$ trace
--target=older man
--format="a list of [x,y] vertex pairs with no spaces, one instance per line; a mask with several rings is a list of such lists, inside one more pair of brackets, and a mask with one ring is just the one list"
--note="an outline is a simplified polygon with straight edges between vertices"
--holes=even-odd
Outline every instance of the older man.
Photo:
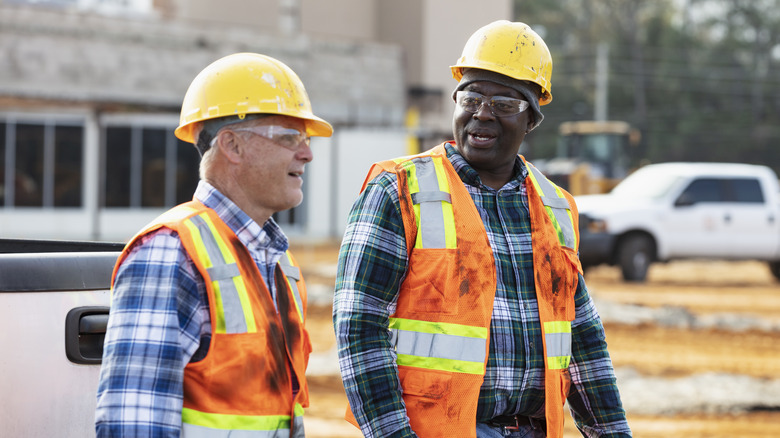
[[485,26],[471,36],[451,73],[459,82],[454,93],[453,140],[422,154],[374,164],[352,210],[340,253],[334,311],[341,370],[351,410],[347,418],[360,427],[366,437],[562,437],[564,399],[568,399],[577,426],[585,436],[630,437],[606,345],[603,328],[586,288],[577,254],[577,211],[572,197],[549,181],[518,153],[523,138],[544,119],[539,107],[550,102],[552,59],[544,41],[525,24],[500,21]]
[[308,96],[298,76],[282,62],[260,54],[242,53],[221,58],[203,70],[190,85],[183,102],[177,138],[195,144],[202,155],[201,179],[192,201],[175,207],[155,220],[130,241],[119,258],[113,274],[112,301],[99,384],[96,417],[97,436],[188,436],[303,437],[302,408],[308,405],[308,390],[304,374],[311,348],[305,326],[306,290],[297,265],[287,250],[288,241],[271,214],[294,207],[302,201],[302,177],[306,163],[312,161],[309,136],[331,136],[332,126],[312,113]]

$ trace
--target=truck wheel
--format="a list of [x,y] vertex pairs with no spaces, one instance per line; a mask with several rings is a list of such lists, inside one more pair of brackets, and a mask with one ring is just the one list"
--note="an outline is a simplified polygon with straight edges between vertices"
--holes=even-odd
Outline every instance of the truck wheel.
[[771,272],[777,280],[780,280],[780,261],[770,261],[769,263],[769,267]]
[[648,269],[654,258],[653,248],[653,244],[649,237],[640,235],[636,235],[628,237],[622,241],[618,250],[618,262],[621,268],[623,279],[630,282],[645,282]]

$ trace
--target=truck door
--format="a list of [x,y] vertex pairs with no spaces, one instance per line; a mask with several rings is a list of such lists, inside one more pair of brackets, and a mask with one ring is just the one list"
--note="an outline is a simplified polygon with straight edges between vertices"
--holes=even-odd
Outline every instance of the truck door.
[[675,257],[693,257],[705,254],[712,256],[723,257],[729,253],[730,249],[736,242],[738,235],[727,235],[723,232],[726,224],[727,210],[725,188],[721,179],[717,178],[698,178],[691,181],[675,200],[671,211],[663,225],[669,237],[669,255]]
[[725,234],[735,234],[739,238],[734,243],[730,252],[735,258],[771,258],[775,255],[777,248],[777,239],[770,236],[777,236],[779,230],[776,213],[768,204],[760,182],[757,178],[732,178],[727,181],[727,202],[723,219],[724,223],[723,230]]

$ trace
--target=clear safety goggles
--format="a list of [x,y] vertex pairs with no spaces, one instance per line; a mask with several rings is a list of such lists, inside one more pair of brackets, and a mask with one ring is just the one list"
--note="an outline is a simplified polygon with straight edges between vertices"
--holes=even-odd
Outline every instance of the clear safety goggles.
[[267,139],[287,149],[293,150],[297,150],[302,143],[305,143],[308,147],[310,143],[310,137],[306,132],[302,132],[296,129],[283,127],[276,125],[264,125],[258,126],[231,129],[236,132],[249,132]]
[[[283,127],[278,125],[263,125],[259,126],[236,128],[227,128],[235,132],[249,132],[267,139],[287,149],[295,151],[299,148],[301,144],[310,145],[310,137],[306,132],[302,132],[296,129]],[[211,142],[216,141],[216,136]]]
[[483,104],[487,104],[493,116],[498,117],[506,117],[516,115],[523,112],[529,107],[529,103],[525,100],[501,96],[485,96],[479,93],[461,90],[456,92],[456,102],[462,109],[470,113],[475,114],[481,110]]

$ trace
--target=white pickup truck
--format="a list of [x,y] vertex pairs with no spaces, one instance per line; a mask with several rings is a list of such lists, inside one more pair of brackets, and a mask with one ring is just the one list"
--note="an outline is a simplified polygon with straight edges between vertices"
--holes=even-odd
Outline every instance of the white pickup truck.
[[3,397],[0,410],[0,437],[66,437],[81,438],[95,435],[94,416],[98,378],[109,307],[109,284],[113,266],[123,246],[118,243],[40,241],[7,239],[0,239],[0,328],[3,352],[0,356],[0,393]]
[[780,281],[780,188],[776,174],[767,166],[727,163],[663,163],[644,166],[625,179],[608,194],[576,196],[580,217],[580,259],[585,267],[606,263],[619,266],[625,281],[644,282],[651,263],[690,258],[733,260],[755,259],[767,262],[773,275]]

